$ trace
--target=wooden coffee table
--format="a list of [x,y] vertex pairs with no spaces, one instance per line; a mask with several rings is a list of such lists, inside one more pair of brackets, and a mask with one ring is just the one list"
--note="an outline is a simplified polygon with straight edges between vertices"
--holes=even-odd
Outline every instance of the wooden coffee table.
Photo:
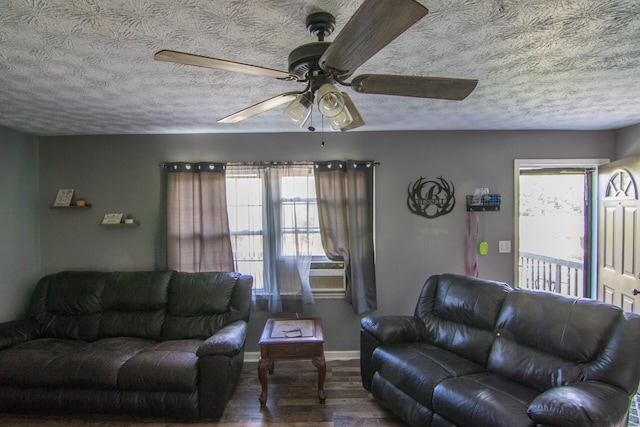
[[285,318],[281,319],[267,319],[260,341],[261,358],[258,367],[258,373],[262,390],[259,400],[262,408],[266,406],[268,391],[267,371],[273,375],[275,361],[299,360],[310,359],[318,371],[318,396],[321,404],[325,403],[324,381],[326,374],[326,365],[323,348],[323,334],[321,318]]

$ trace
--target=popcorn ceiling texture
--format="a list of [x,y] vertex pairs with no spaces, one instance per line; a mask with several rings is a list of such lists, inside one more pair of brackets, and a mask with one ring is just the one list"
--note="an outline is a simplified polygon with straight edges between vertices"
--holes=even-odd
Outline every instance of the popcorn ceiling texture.
[[[160,49],[170,49],[285,70],[289,52],[299,45],[316,41],[305,29],[305,16],[320,9],[336,15],[336,31],[327,39],[331,42],[362,2],[351,0],[290,0],[268,1],[214,0],[0,0],[0,125],[37,135],[228,132],[304,132],[283,116],[284,105],[238,124],[216,124],[217,119],[283,92],[305,89],[303,84],[156,61],[152,55]],[[431,12],[354,73],[402,74],[479,79],[477,89],[463,102],[358,94],[346,88],[368,124],[355,131],[416,130],[543,129],[613,129],[640,123],[640,0],[435,0],[422,2]],[[319,129],[320,117],[316,111],[313,124]]]

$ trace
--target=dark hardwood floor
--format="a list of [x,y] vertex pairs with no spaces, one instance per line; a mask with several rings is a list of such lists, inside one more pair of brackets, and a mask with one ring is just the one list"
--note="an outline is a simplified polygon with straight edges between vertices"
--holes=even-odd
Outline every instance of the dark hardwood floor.
[[325,381],[326,405],[320,405],[317,396],[317,371],[310,361],[276,362],[274,374],[269,376],[268,400],[266,408],[261,408],[258,400],[261,390],[257,372],[257,362],[245,362],[240,381],[221,419],[217,422],[178,423],[171,420],[135,418],[121,416],[87,415],[0,414],[0,424],[20,427],[31,426],[64,427],[80,425],[85,426],[197,426],[213,425],[233,427],[248,426],[272,426],[287,427],[291,426],[356,427],[380,426],[401,427],[406,425],[377,404],[362,386],[360,378],[359,360],[327,361],[327,373]]

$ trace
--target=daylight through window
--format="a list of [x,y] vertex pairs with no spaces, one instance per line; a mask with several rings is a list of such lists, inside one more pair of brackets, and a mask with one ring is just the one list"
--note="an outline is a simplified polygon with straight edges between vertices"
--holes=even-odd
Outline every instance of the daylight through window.
[[[226,176],[227,206],[232,245],[236,264],[236,270],[254,277],[254,290],[260,292],[265,287],[265,244],[269,244],[264,236],[273,236],[273,230],[269,230],[269,224],[275,220],[268,215],[279,213],[279,227],[281,234],[277,247],[279,258],[292,258],[299,254],[306,254],[311,256],[309,279],[311,287],[315,294],[344,294],[344,266],[342,262],[332,262],[326,257],[321,242],[313,164],[306,167],[297,167],[292,169],[293,173],[280,176],[277,190],[268,188],[264,168],[245,168],[228,166]],[[265,208],[267,192],[278,193],[277,198],[271,194],[275,201],[271,210]]]

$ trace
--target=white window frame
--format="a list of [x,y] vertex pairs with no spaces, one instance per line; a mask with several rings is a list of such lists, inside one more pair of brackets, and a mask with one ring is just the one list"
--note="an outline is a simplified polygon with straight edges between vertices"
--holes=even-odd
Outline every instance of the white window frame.
[[[329,260],[324,254],[314,254],[312,257],[310,273],[310,283],[312,277],[324,277],[331,278],[339,276],[342,277],[341,286],[337,287],[329,287],[317,288],[311,285],[312,292],[315,298],[320,299],[343,298],[346,291],[346,279],[343,262],[339,261],[338,262]],[[260,235],[263,231],[262,226],[260,231],[244,230],[230,230],[230,234],[232,241],[238,236],[245,236]],[[262,179],[258,176],[244,177],[240,175],[234,176],[227,171],[227,183],[231,180],[245,178],[255,178]],[[311,229],[314,234],[320,235],[320,230],[319,226]],[[319,265],[331,264],[331,268],[318,268]],[[288,202],[292,202],[296,199],[283,199],[283,205]],[[254,281],[254,286],[261,285],[262,281]],[[262,263],[264,258],[251,261]],[[255,289],[264,291],[263,287],[258,287]],[[229,192],[231,187],[227,184],[227,192]],[[334,268],[340,265],[343,267]],[[317,199],[315,204],[317,207]],[[303,200],[308,201],[308,199]]]

